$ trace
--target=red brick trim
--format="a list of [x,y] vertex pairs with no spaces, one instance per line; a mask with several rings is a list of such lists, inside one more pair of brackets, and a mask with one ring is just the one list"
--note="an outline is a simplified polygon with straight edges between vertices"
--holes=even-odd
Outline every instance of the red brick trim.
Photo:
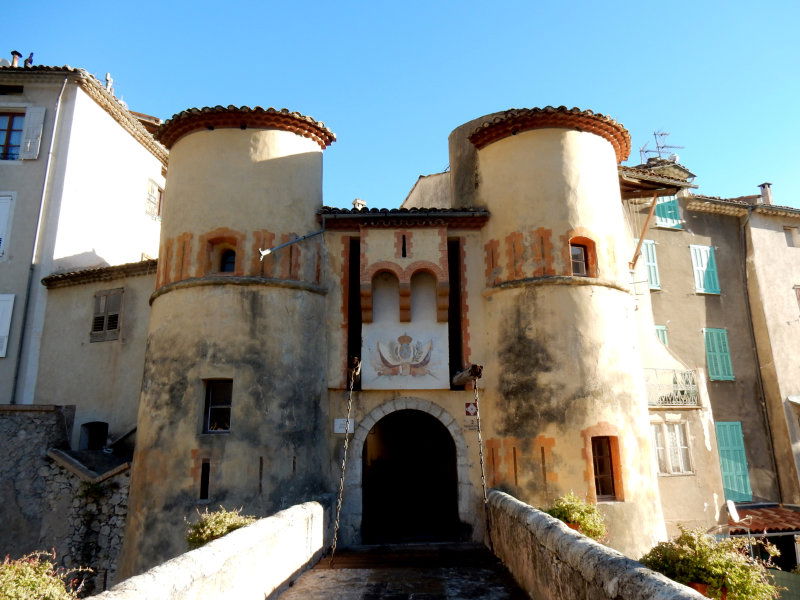
[[512,232],[505,238],[507,257],[508,261],[507,268],[507,280],[513,280],[524,278],[524,251],[523,238],[521,232]]
[[467,257],[466,252],[466,239],[461,237],[459,245],[460,249],[461,289],[460,297],[461,307],[462,352],[463,356],[463,361],[462,366],[471,364],[469,307],[468,302],[468,291],[467,268],[466,261]]
[[275,234],[267,230],[257,230],[252,232],[251,260],[250,275],[264,277],[272,277],[274,272],[275,262],[274,255],[270,254],[264,257],[263,262],[260,258],[260,249],[267,249],[274,246]]
[[541,227],[531,232],[531,243],[533,254],[534,269],[533,276],[536,277],[556,274],[554,266],[552,235],[552,230]]
[[491,240],[484,245],[486,269],[485,267],[486,283],[487,287],[490,287],[500,283],[500,279],[502,268],[499,259],[499,240]]
[[236,252],[235,268],[232,276],[244,276],[244,245],[245,233],[228,228],[221,227],[215,229],[200,236],[199,241],[196,276],[198,277],[217,272],[213,267],[212,261],[215,246],[228,246]]

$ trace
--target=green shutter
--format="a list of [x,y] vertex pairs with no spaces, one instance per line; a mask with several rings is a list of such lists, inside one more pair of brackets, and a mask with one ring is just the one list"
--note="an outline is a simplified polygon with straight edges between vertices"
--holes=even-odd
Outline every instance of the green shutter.
[[655,226],[677,229],[683,229],[683,225],[680,216],[678,200],[675,196],[658,198],[655,213],[656,219]]
[[752,497],[741,422],[715,422],[723,481],[723,486],[726,500],[741,501],[751,501]]
[[668,338],[667,327],[662,325],[656,325],[655,328],[656,334],[659,340],[666,346],[668,346]]
[[652,240],[643,240],[642,249],[646,267],[650,289],[661,289],[657,262],[655,242]]
[[713,246],[690,245],[690,250],[693,267],[696,291],[700,293],[719,294],[720,290],[719,282],[715,257],[715,251]]
[[723,329],[705,328],[704,335],[709,380],[735,380],[734,376],[727,335],[727,330]]

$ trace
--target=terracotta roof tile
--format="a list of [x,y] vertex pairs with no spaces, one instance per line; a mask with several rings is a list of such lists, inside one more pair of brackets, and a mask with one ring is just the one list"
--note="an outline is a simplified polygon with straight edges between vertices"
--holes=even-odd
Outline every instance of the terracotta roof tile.
[[729,520],[728,524],[731,528],[730,533],[735,534],[746,533],[748,529],[752,532],[775,532],[800,531],[800,511],[784,506],[775,505],[771,507],[737,507],[740,519],[739,523]]
[[191,108],[174,115],[159,128],[156,138],[169,148],[179,139],[190,132],[208,128],[269,128],[292,132],[315,141],[324,149],[336,140],[336,135],[321,122],[297,112],[292,112],[285,108],[281,109],[230,105],[226,107],[219,105],[213,107]]
[[618,163],[626,160],[630,152],[631,138],[626,128],[610,117],[588,110],[582,110],[576,107],[570,109],[564,106],[556,107],[548,106],[544,108],[518,109],[511,109],[498,114],[483,123],[469,136],[469,140],[479,149],[506,137],[525,131],[546,128],[564,128],[590,132],[605,138],[614,148]]
[[118,265],[86,268],[65,272],[54,273],[42,279],[41,283],[48,288],[63,287],[98,281],[104,281],[127,277],[155,274],[158,259],[149,259],[142,261]]

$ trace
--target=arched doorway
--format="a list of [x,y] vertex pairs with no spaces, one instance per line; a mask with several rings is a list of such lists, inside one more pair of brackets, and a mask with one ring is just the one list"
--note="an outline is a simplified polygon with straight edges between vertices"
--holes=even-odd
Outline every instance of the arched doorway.
[[370,430],[365,440],[362,455],[362,484],[363,502],[362,539],[365,544],[453,540],[459,534],[458,502],[458,480],[456,464],[456,446],[450,432],[438,419],[423,411],[406,409],[394,412],[380,419]]

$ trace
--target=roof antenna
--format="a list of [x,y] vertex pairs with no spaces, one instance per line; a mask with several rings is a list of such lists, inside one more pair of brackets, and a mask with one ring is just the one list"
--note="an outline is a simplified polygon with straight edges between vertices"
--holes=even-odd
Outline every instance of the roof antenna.
[[649,158],[648,155],[662,159],[669,160],[673,162],[677,162],[679,157],[675,154],[668,151],[675,149],[683,149],[683,146],[669,145],[666,144],[666,138],[671,133],[663,131],[654,131],[653,135],[655,142],[656,149],[654,150],[648,148],[649,141],[639,148],[641,164],[645,164]]

